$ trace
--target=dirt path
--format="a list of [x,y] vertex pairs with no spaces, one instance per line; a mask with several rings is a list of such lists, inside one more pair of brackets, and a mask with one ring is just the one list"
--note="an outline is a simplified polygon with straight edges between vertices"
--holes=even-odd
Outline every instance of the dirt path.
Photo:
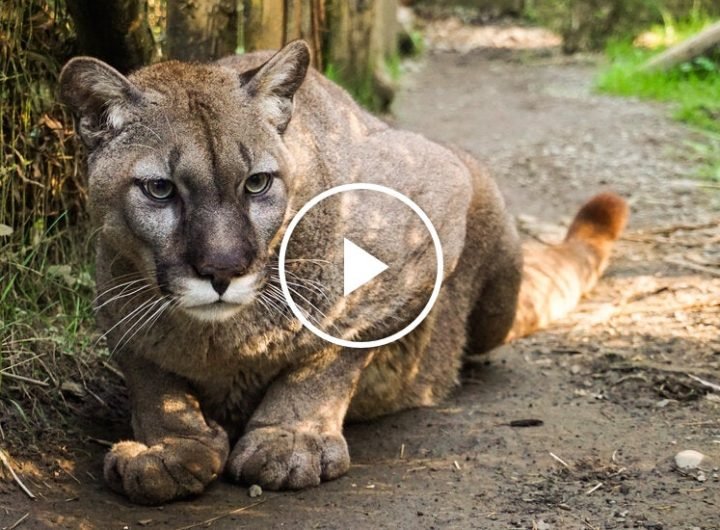
[[[473,53],[429,55],[422,70],[409,76],[395,107],[398,124],[465,147],[489,162],[523,227],[535,217],[542,225],[529,231],[536,237],[557,237],[557,221],[572,214],[581,201],[598,190],[612,188],[627,196],[633,205],[633,223],[604,282],[572,317],[546,332],[501,349],[468,365],[464,387],[441,408],[412,411],[365,425],[346,428],[354,464],[347,476],[307,492],[270,494],[250,500],[245,489],[221,482],[199,499],[156,508],[135,507],[107,491],[99,478],[102,447],[88,443],[77,461],[59,462],[46,480],[27,480],[39,499],[31,503],[17,491],[0,496],[0,529],[29,514],[17,528],[121,529],[206,527],[225,529],[248,527],[324,528],[391,528],[570,529],[579,528],[720,529],[720,452],[720,395],[687,374],[720,384],[720,279],[686,267],[712,267],[720,262],[718,225],[701,226],[718,217],[719,191],[688,181],[694,166],[681,155],[690,132],[667,119],[663,107],[594,95],[589,91],[594,68],[549,57],[517,60],[516,55]],[[680,473],[671,462],[681,449],[698,449],[715,461],[698,472]],[[543,425],[513,428],[510,421],[540,419]],[[264,503],[236,512],[260,499]]]

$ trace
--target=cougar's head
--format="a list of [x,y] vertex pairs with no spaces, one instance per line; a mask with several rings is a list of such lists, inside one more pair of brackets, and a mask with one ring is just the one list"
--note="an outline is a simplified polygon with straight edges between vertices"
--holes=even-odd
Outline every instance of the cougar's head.
[[304,80],[309,64],[309,49],[303,41],[294,41],[257,68],[244,73],[217,65],[189,65],[170,61],[151,66],[126,77],[101,61],[83,57],[71,60],[62,71],[60,81],[62,99],[76,114],[76,128],[88,150],[88,167],[92,213],[101,227],[101,238],[150,282],[188,313],[202,320],[220,320],[230,317],[253,299],[262,284],[269,253],[268,247],[281,226],[286,215],[288,183],[292,176],[292,162],[281,138],[292,117],[293,96]]

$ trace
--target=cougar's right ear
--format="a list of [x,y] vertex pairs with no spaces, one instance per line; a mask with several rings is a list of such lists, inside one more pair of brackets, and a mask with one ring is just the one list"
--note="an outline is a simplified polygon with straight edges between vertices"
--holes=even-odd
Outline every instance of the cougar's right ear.
[[76,127],[78,133],[87,147],[92,149],[122,128],[132,118],[132,108],[142,100],[142,92],[119,72],[100,60],[88,57],[78,57],[69,61],[61,71],[59,80],[61,101],[70,107],[77,118]]
[[256,98],[263,112],[271,123],[282,133],[290,122],[293,106],[293,96],[302,84],[310,64],[310,50],[306,42],[302,40],[296,40],[289,43],[279,51],[258,69],[246,73],[241,76],[241,82],[251,97]]

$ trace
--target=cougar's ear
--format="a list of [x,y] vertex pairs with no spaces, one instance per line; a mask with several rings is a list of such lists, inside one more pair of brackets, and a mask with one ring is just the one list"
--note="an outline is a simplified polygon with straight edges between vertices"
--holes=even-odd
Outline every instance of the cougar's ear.
[[241,75],[241,81],[251,97],[256,98],[268,120],[282,133],[290,121],[293,105],[293,96],[304,80],[310,63],[310,49],[304,40],[296,40],[289,43],[258,69]]
[[71,108],[76,117],[76,129],[86,146],[91,149],[116,132],[131,118],[133,108],[139,104],[142,98],[142,92],[119,72],[102,61],[88,57],[78,57],[69,61],[61,71],[59,80],[61,101]]

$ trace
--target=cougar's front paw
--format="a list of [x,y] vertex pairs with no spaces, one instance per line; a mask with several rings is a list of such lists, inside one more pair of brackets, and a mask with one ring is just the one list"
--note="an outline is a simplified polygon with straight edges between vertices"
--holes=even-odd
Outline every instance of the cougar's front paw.
[[348,470],[350,463],[347,445],[342,435],[334,433],[319,433],[311,431],[278,427],[265,427],[250,431],[243,436],[235,447],[228,460],[227,471],[232,479],[247,484],[258,484],[267,489],[273,490],[286,489],[299,489],[319,485],[321,481],[331,480],[342,475]]
[[225,464],[229,450],[227,436],[223,430],[218,428],[213,438],[169,438],[162,443],[150,447],[134,441],[126,441],[115,444],[105,457],[104,475],[109,486],[117,492],[125,494],[133,502],[140,504],[153,505],[201,493],[207,484],[214,480]]

